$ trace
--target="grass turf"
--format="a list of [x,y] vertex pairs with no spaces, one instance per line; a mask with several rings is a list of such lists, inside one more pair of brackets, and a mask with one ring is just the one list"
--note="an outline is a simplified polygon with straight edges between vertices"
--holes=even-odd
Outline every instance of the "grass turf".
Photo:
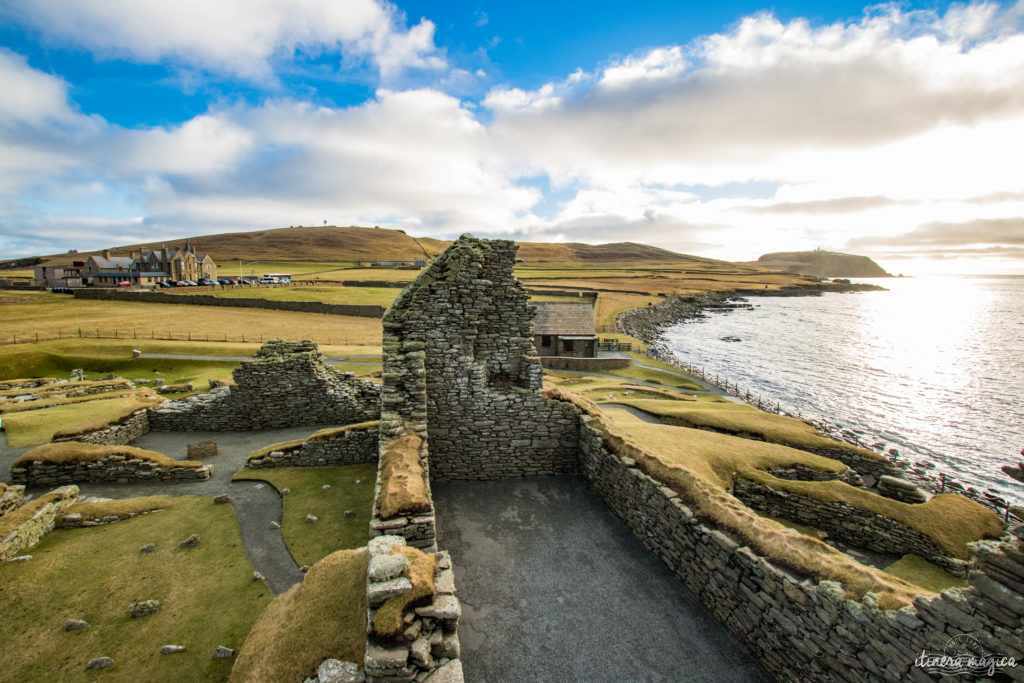
[[[99,656],[111,656],[117,665],[97,674],[109,681],[163,680],[226,680],[234,660],[211,660],[217,645],[238,648],[273,595],[263,582],[252,581],[253,569],[243,549],[237,521],[231,506],[215,506],[209,497],[171,498],[165,510],[113,524],[79,529],[53,531],[31,550],[32,561],[5,565],[0,572],[0,639],[4,644],[4,679],[9,680],[85,680],[85,663]],[[127,608],[133,601],[156,599],[162,604],[159,613],[140,619],[130,619]],[[66,618],[85,619],[92,627],[65,634],[63,629]],[[201,537],[199,548],[179,549],[178,543],[194,532]],[[186,652],[162,657],[160,647],[166,644],[186,645]],[[156,551],[146,554],[139,553],[140,546],[154,542]]]
[[422,439],[411,432],[392,441],[387,450],[381,457],[380,479],[381,491],[378,502],[380,509],[381,518],[387,520],[402,514],[427,512],[431,510],[431,503],[428,495],[424,470],[420,462],[420,450]]
[[393,552],[404,555],[411,563],[405,573],[412,585],[412,590],[389,599],[378,609],[374,619],[374,630],[379,634],[388,638],[396,637],[406,625],[403,618],[407,609],[428,596],[432,596],[434,591],[434,577],[436,562],[434,555],[409,546],[397,547]]
[[221,339],[262,341],[273,338],[308,339],[330,343],[379,345],[382,331],[380,319],[273,310],[138,302],[75,299],[65,295],[38,293],[31,300],[4,305],[5,321],[4,338],[28,340],[35,334],[54,336],[59,332],[75,337],[81,328],[83,336],[98,336],[132,338],[133,334],[140,338],[173,336],[183,341],[191,335],[192,339],[217,341]]
[[668,402],[656,400],[637,399],[621,401],[634,407],[659,416],[668,423],[679,426],[711,430],[748,438],[752,437],[773,443],[812,448],[840,448],[857,453],[868,459],[883,460],[882,456],[872,451],[822,437],[809,421],[761,411],[749,405],[730,402],[692,403]]
[[22,412],[4,416],[3,427],[7,435],[8,446],[14,448],[32,446],[48,442],[58,433],[74,434],[101,428],[117,421],[142,408],[156,405],[158,401],[133,396],[128,398],[119,398],[56,406],[40,410]]
[[303,581],[275,598],[256,622],[240,650],[230,680],[245,683],[253,681],[301,681],[316,674],[318,665],[325,659],[331,658],[362,663],[366,640],[366,583],[367,559],[365,550],[339,550],[329,555],[309,569]]
[[964,588],[968,586],[968,582],[964,579],[952,575],[941,568],[915,555],[908,554],[884,569],[885,572],[932,592],[939,593],[947,589]]
[[678,374],[674,374],[660,370],[633,365],[628,367],[602,371],[604,373],[635,380],[667,385],[668,386],[690,390],[705,390],[703,386]]
[[[286,544],[298,564],[310,566],[338,549],[355,548],[365,545],[369,538],[369,523],[372,512],[376,469],[376,463],[330,467],[296,467],[243,469],[234,475],[234,480],[255,480],[268,482],[279,491],[288,488],[292,492],[283,496],[283,511],[282,532]],[[319,517],[317,522],[308,524],[305,520],[308,513]],[[353,510],[356,515],[348,519],[344,516],[344,510]],[[326,491],[322,487],[326,484],[331,486]]]
[[35,447],[18,457],[12,465],[16,467],[36,461],[46,464],[62,464],[94,462],[116,454],[131,459],[146,460],[157,464],[164,468],[180,467],[195,470],[203,465],[196,461],[177,461],[158,452],[129,446],[106,446],[70,441],[45,444]]
[[[727,532],[765,558],[800,575],[838,581],[848,598],[859,599],[869,592],[877,593],[879,606],[887,610],[909,604],[923,589],[904,580],[862,564],[820,541],[760,515],[745,506],[728,492],[727,487],[738,468],[744,476],[767,474],[754,468],[754,464],[769,469],[783,466],[786,461],[812,466],[823,461],[833,467],[842,467],[841,463],[814,456],[814,462],[801,459],[809,453],[772,444],[698,430],[642,423],[631,416],[628,423],[617,425],[593,402],[558,387],[544,389],[545,396],[571,402],[594,418],[589,425],[601,431],[604,447],[619,457],[631,457],[647,475],[675,490],[698,517]],[[920,519],[927,522],[930,516],[946,516],[946,521],[938,524],[957,526],[965,513],[979,523],[967,522],[968,529],[962,536],[976,540],[986,535],[977,531],[993,522],[1002,529],[993,513],[964,498],[955,505],[942,503],[922,513]],[[780,485],[808,483],[772,479]],[[840,482],[816,482],[835,485]],[[897,503],[906,507],[926,508]]]

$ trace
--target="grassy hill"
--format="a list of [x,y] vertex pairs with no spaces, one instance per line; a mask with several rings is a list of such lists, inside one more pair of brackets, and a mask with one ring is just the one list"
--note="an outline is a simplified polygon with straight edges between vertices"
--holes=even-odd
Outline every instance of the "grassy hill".
[[889,277],[890,275],[869,257],[842,253],[816,250],[812,251],[771,253],[760,256],[758,260],[749,264],[768,269],[818,277]]
[[[225,263],[235,260],[334,263],[405,260],[434,257],[450,245],[449,241],[411,236],[400,230],[376,228],[324,226],[285,228],[201,236],[187,239],[200,253],[209,253],[216,262]],[[721,264],[725,262],[678,254],[659,248],[631,242],[596,245],[577,243],[540,243],[522,242],[518,256],[527,262],[591,263],[632,262],[706,265]],[[0,269],[45,264],[61,264],[83,259],[94,252],[60,254],[0,262]],[[160,249],[163,245],[178,246],[184,243],[185,239],[162,242],[150,242],[111,248],[114,255],[126,255],[133,250]]]

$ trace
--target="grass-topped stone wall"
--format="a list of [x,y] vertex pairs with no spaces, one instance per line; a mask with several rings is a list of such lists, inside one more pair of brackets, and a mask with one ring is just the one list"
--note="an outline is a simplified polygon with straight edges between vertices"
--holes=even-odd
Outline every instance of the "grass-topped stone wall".
[[[674,457],[667,441],[642,433],[640,423],[614,428],[596,404],[559,389],[550,389],[547,395],[576,405],[581,418],[580,472],[589,485],[632,530],[755,655],[778,680],[923,680],[923,671],[912,668],[923,650],[941,654],[952,636],[965,633],[977,639],[987,651],[1020,658],[1024,617],[1024,533],[1002,536],[1002,525],[992,512],[963,499],[969,506],[961,509],[940,500],[930,512],[934,523],[926,528],[924,520],[899,519],[902,525],[931,533],[928,539],[947,554],[967,558],[967,588],[936,593],[860,563],[823,542],[756,514],[728,492],[731,484],[745,480],[775,481],[778,486],[852,488],[840,481],[792,481],[776,479],[769,473],[783,466],[838,471],[843,465],[776,444],[762,444],[758,452],[736,457],[739,438],[708,433],[696,453],[685,447]],[[862,491],[861,507],[894,505],[921,509]],[[1017,669],[1003,669],[1013,677],[1020,677]],[[987,536],[999,539],[971,543]]]
[[0,518],[0,560],[8,560],[36,544],[55,527],[56,520],[61,511],[77,502],[79,490],[77,486],[66,486],[56,489],[33,500]]
[[255,451],[249,455],[246,466],[253,469],[280,467],[304,467],[359,464],[377,461],[378,455],[378,441],[379,421],[374,420],[357,424],[321,430],[307,438],[274,444]]
[[377,419],[379,410],[379,389],[375,384],[349,373],[339,373],[327,366],[315,342],[272,340],[264,343],[252,359],[244,362],[233,371],[234,385],[215,388],[211,392],[164,404],[149,413],[151,428],[158,431],[228,431],[272,429],[308,425],[357,423]]
[[48,486],[67,483],[106,482],[126,483],[132,481],[160,479],[164,481],[207,480],[213,475],[213,466],[194,461],[176,461],[157,452],[126,446],[105,446],[72,441],[40,445],[22,454],[10,467],[12,482],[32,486]]

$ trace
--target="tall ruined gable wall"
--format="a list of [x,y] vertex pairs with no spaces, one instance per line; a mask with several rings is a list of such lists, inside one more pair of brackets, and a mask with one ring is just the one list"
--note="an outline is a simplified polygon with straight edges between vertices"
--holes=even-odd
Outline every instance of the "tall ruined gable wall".
[[382,428],[386,419],[428,431],[429,467],[432,479],[487,479],[545,475],[575,471],[579,424],[566,405],[539,396],[543,372],[532,345],[534,307],[529,304],[525,290],[513,275],[516,246],[512,241],[478,239],[464,235],[425,270],[391,306],[384,316],[384,378]]

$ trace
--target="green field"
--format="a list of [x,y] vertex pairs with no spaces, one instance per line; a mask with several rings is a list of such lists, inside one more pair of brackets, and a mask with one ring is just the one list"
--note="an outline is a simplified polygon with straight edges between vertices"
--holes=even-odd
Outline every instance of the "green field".
[[[296,467],[243,469],[234,475],[234,480],[256,480],[268,482],[279,491],[288,487],[291,492],[283,496],[284,507],[282,529],[286,544],[298,564],[309,566],[336,550],[357,548],[369,541],[369,522],[373,506],[374,486],[376,479],[376,463],[335,467]],[[319,518],[316,523],[305,522],[307,513]],[[349,518],[344,517],[345,510],[351,510],[356,514]]]
[[[164,509],[114,524],[70,530],[55,530],[29,551],[33,560],[5,565],[0,570],[0,639],[3,643],[3,679],[13,681],[87,680],[97,676],[110,681],[223,681],[230,675],[233,659],[211,659],[217,645],[238,649],[273,596],[263,582],[253,580],[253,570],[242,545],[237,520],[231,505],[214,505],[211,498],[191,496],[164,500]],[[159,601],[162,609],[154,615],[132,620],[127,613],[131,602],[152,599]],[[86,662],[105,655],[116,661],[115,667],[85,674]],[[91,627],[68,633],[64,632],[66,619],[84,619]],[[199,548],[181,549],[177,544],[195,532],[200,536]],[[184,653],[162,656],[159,649],[168,643],[187,646]],[[140,546],[152,542],[157,550],[147,554],[139,553]]]

